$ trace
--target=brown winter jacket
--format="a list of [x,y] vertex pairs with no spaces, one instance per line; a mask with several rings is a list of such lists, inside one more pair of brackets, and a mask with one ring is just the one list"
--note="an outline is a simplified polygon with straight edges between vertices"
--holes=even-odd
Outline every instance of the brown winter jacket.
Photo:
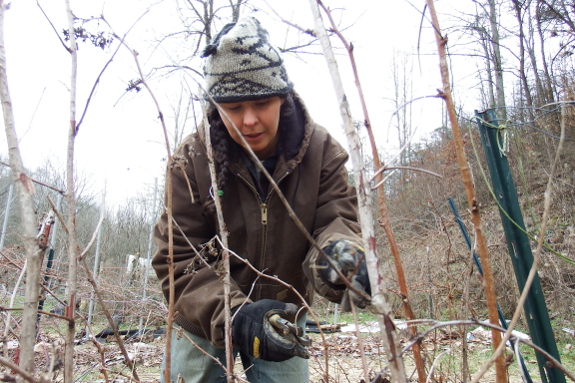
[[[196,133],[185,139],[175,155],[185,159],[185,170],[190,186],[180,168],[176,167],[173,174],[173,216],[176,223],[173,231],[175,278],[175,309],[178,313],[176,322],[191,333],[204,337],[217,347],[224,347],[224,287],[221,274],[217,269],[217,256],[201,246],[210,241],[218,232],[214,202],[210,195],[211,184],[205,147]],[[223,197],[223,216],[229,235],[229,248],[264,273],[275,276],[291,285],[309,301],[312,286],[318,293],[335,302],[340,302],[343,291],[333,289],[326,285],[314,266],[319,254],[309,243],[292,220],[277,194],[271,186],[264,203],[257,192],[252,177],[241,158],[231,167],[233,175]],[[348,174],[344,165],[348,158],[346,151],[334,140],[324,128],[313,123],[301,101],[296,97],[296,104],[305,121],[304,137],[299,151],[295,157],[287,161],[280,155],[273,177],[303,225],[323,249],[332,241],[344,238],[358,241],[357,206],[355,191],[348,183]],[[235,257],[231,257],[231,307],[265,298],[301,304],[296,295],[284,286],[264,277],[256,278],[256,274]],[[168,230],[167,215],[165,211],[155,228],[155,242],[159,248],[153,259],[153,264],[167,300],[169,295],[168,268]],[[190,244],[203,254],[204,261],[197,257]],[[193,190],[193,202],[189,192]]]

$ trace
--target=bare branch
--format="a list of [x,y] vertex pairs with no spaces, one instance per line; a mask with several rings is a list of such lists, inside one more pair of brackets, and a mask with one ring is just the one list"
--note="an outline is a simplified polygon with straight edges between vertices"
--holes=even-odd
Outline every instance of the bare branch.
[[[63,195],[66,193],[64,190],[58,189],[58,188],[34,179],[34,178],[29,177],[29,180],[39,185],[46,187],[59,193]],[[4,165],[8,167],[11,167],[11,165],[5,162],[1,161],[0,160],[0,164]]]
[[[37,380],[30,374],[27,371],[16,364],[13,363],[9,360],[3,357],[0,357],[0,363],[15,372],[21,377],[25,380],[30,383],[49,383],[49,380],[42,378]],[[7,379],[3,381],[16,381],[16,377],[4,373],[2,379]]]
[[28,176],[25,169],[19,148],[19,144],[15,126],[15,122],[6,71],[6,57],[4,37],[4,18],[7,5],[4,1],[0,0],[0,97],[3,111],[5,131],[9,149],[10,165],[12,169],[12,176],[15,183],[20,207],[22,226],[22,235],[26,251],[27,265],[27,280],[20,343],[21,347],[20,362],[23,369],[29,372],[34,371],[34,347],[36,328],[36,310],[38,303],[38,297],[42,251],[38,245],[36,234],[36,225],[32,197],[35,192],[34,184]]
[[36,0],[36,3],[45,17],[47,21],[48,21],[58,38],[63,47],[70,53],[70,49],[65,43],[62,39],[59,33],[47,15],[44,11],[40,4],[38,0]]
[[[396,329],[392,320],[393,315],[391,307],[384,294],[385,290],[383,280],[378,274],[379,268],[379,263],[376,253],[375,238],[371,208],[371,201],[370,190],[366,179],[363,175],[363,160],[360,152],[361,144],[353,123],[348,99],[345,93],[335,57],[331,44],[322,20],[319,8],[320,1],[310,0],[309,4],[315,21],[315,32],[319,36],[323,52],[330,72],[337,97],[341,116],[343,121],[350,150],[354,173],[357,181],[357,191],[359,211],[359,218],[365,250],[366,262],[371,285],[371,290],[373,294],[372,307],[375,312],[381,315],[379,319],[383,344],[390,363],[389,366],[392,378],[396,382],[407,382],[403,359],[399,351]],[[366,129],[369,122],[366,117]]]

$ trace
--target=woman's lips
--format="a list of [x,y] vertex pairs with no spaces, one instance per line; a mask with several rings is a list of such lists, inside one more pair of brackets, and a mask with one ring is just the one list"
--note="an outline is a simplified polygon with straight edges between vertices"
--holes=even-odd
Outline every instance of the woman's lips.
[[258,141],[263,135],[263,133],[258,133],[256,134],[244,135],[245,140],[249,142],[254,141]]

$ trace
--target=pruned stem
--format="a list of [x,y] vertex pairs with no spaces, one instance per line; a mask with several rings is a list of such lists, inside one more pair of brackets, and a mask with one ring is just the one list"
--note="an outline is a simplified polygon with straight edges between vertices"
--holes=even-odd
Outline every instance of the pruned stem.
[[[479,204],[477,200],[466,156],[464,150],[463,139],[460,130],[451,91],[449,73],[446,50],[447,39],[440,34],[440,28],[433,0],[426,0],[430,13],[435,34],[440,64],[440,70],[443,86],[442,96],[445,101],[453,134],[458,162],[463,181],[474,226],[479,255],[484,272],[483,280],[483,284],[486,296],[489,319],[492,324],[496,325],[498,322],[498,316],[496,304],[496,299],[493,275],[485,237],[482,230],[481,217],[479,210]],[[505,383],[507,380],[507,376],[504,359],[501,355],[496,362],[496,379],[497,383]],[[496,350],[502,344],[500,332],[493,330],[492,334],[493,345]]]
[[351,156],[357,189],[359,212],[359,217],[365,249],[365,253],[373,296],[372,303],[372,309],[380,315],[380,323],[382,334],[382,341],[388,358],[392,381],[397,382],[407,382],[402,356],[399,350],[398,336],[393,321],[393,315],[390,304],[387,302],[383,280],[379,275],[379,261],[376,255],[376,245],[371,208],[371,201],[370,188],[365,175],[363,161],[361,154],[361,144],[352,119],[347,96],[344,91],[336,60],[320,14],[317,0],[310,0],[310,6],[315,22],[315,32],[320,40],[323,52],[327,62],[339,104],[340,112],[343,120]]
[[[402,302],[407,319],[410,320],[416,319],[409,301],[409,295],[403,265],[391,223],[389,219],[386,199],[385,195],[384,180],[382,174],[378,173],[375,177],[379,180],[372,190],[377,190],[378,196],[378,203],[380,215],[380,224],[386,234],[395,265],[398,278],[398,283],[402,296]],[[332,17],[328,8],[323,4],[321,0],[317,0],[330,20],[331,28],[344,45],[349,57],[354,77],[355,84],[357,89],[364,118],[364,125],[368,134],[374,165],[376,169],[385,168],[381,164],[379,156],[363,91],[353,50],[353,46],[348,42],[338,28]],[[416,367],[420,381],[425,377],[424,365],[421,356],[419,346],[417,345],[413,348]],[[411,325],[410,330],[414,336],[417,332],[417,328]]]
[[11,98],[8,86],[6,68],[6,58],[4,36],[4,13],[7,6],[4,1],[0,0],[0,97],[4,118],[4,124],[9,150],[10,165],[12,169],[12,177],[16,186],[20,208],[22,231],[27,261],[27,277],[23,317],[20,338],[20,365],[22,369],[30,373],[34,371],[34,348],[36,329],[36,313],[38,302],[38,293],[40,284],[41,250],[37,243],[35,217],[32,201],[32,196],[35,192],[34,185],[26,173],[21,156],[16,131]]

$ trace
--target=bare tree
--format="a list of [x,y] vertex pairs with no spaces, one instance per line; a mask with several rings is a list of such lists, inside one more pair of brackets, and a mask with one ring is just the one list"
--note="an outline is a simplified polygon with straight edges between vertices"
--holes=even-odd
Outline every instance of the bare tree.
[[393,91],[394,96],[391,100],[394,106],[395,126],[397,130],[399,148],[404,148],[400,154],[399,164],[404,165],[408,163],[411,151],[412,123],[411,119],[412,107],[409,101],[413,99],[412,85],[412,79],[413,69],[412,64],[405,52],[394,51],[391,66],[392,66],[390,76],[392,77]]
[[24,167],[19,148],[19,144],[15,128],[15,122],[12,107],[12,103],[9,91],[6,70],[6,56],[4,38],[4,13],[8,5],[4,1],[0,0],[0,91],[6,134],[9,146],[10,165],[12,169],[12,176],[17,188],[22,224],[22,233],[26,250],[27,266],[27,278],[23,317],[20,338],[20,365],[26,372],[34,372],[34,348],[36,329],[36,313],[38,302],[40,276],[41,250],[37,241],[35,216],[32,204],[32,198],[35,188]]
[[488,13],[491,36],[490,40],[492,48],[492,56],[491,58],[493,65],[495,81],[497,113],[501,121],[506,121],[507,117],[505,108],[506,104],[505,97],[505,89],[503,75],[504,71],[503,68],[503,64],[500,46],[500,37],[499,26],[497,21],[498,17],[498,9],[495,0],[488,0]]
[[536,5],[535,16],[537,33],[539,38],[540,53],[542,61],[543,69],[545,95],[544,99],[546,103],[550,103],[554,102],[555,98],[555,94],[553,89],[553,85],[550,68],[548,63],[546,51],[546,46],[544,34],[545,33],[544,28],[544,17],[543,13],[544,5],[538,1]]
[[67,188],[68,192],[66,196],[68,208],[68,217],[67,221],[68,231],[68,277],[67,281],[68,297],[68,304],[65,314],[70,320],[66,336],[64,380],[65,383],[71,383],[73,379],[74,344],[75,324],[75,313],[77,294],[77,280],[78,250],[76,231],[76,198],[74,192],[75,188],[74,169],[74,156],[75,138],[77,133],[76,120],[76,95],[77,73],[77,48],[75,36],[74,21],[75,18],[71,9],[69,0],[66,0],[66,10],[68,22],[68,27],[70,39],[69,51],[71,56],[70,110],[70,122],[68,138],[67,167]]
[[200,51],[202,46],[209,44],[214,36],[213,32],[217,27],[216,22],[220,20],[226,20],[226,22],[237,22],[242,8],[249,0],[178,0],[178,10],[185,29],[184,33],[194,39],[196,48],[191,52],[193,56]]
[[171,102],[172,119],[173,129],[171,133],[172,143],[172,151],[179,147],[183,139],[193,128],[188,126],[192,125],[193,127],[197,126],[199,119],[198,114],[202,112],[202,107],[198,100],[193,98],[193,93],[189,88],[188,84],[182,79],[182,85],[176,98],[176,99]]
[[526,53],[527,37],[524,30],[525,8],[530,6],[528,1],[524,4],[516,0],[512,1],[518,26],[519,50],[519,74],[523,93],[529,107],[533,106],[533,101],[526,71]]

